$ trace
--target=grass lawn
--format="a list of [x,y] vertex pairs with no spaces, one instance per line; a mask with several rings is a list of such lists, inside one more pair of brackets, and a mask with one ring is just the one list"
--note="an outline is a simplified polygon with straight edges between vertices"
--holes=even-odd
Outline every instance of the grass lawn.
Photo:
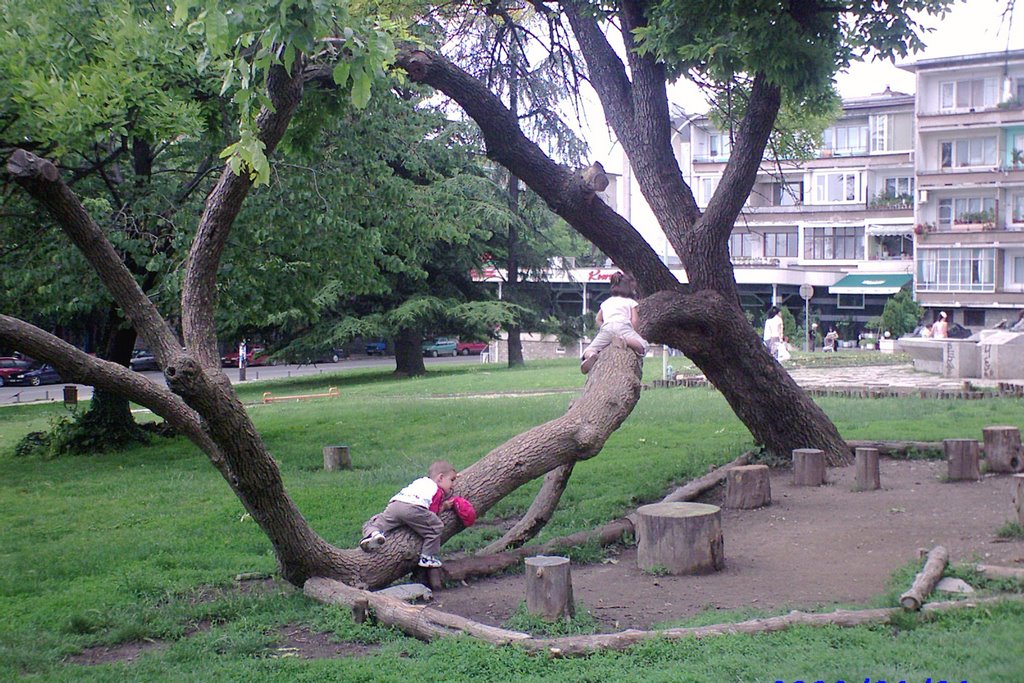
[[[762,636],[729,636],[700,642],[644,644],[629,651],[567,661],[527,656],[511,648],[494,648],[460,638],[426,645],[377,626],[354,624],[345,612],[310,602],[293,589],[245,594],[231,588],[239,572],[274,572],[275,563],[269,544],[211,465],[184,439],[155,441],[149,448],[47,461],[13,457],[13,446],[24,433],[44,428],[64,410],[55,405],[0,408],[0,615],[0,680],[57,681],[383,681],[444,679],[448,681],[830,681],[954,681],[1019,683],[1024,677],[1018,646],[1024,641],[1024,606],[1010,604],[891,626],[850,629],[802,629]],[[242,399],[255,404],[264,390],[285,394],[340,389],[341,399],[252,406],[253,418],[279,463],[289,492],[314,528],[332,543],[352,548],[362,521],[439,456],[465,467],[514,434],[561,414],[583,383],[573,360],[509,370],[501,365],[458,366],[412,380],[397,380],[377,369],[242,386]],[[635,411],[597,457],[580,464],[545,537],[590,528],[620,515],[753,446],[750,435],[713,389],[673,389],[644,391]],[[847,438],[932,440],[979,435],[985,425],[1022,423],[1020,399],[952,402],[911,398],[866,400],[830,398],[819,400]],[[366,655],[303,661],[280,649],[282,627],[330,633],[339,641],[373,645]],[[85,666],[67,660],[87,647],[155,642],[132,661]],[[322,445],[349,444],[355,469],[341,474],[322,472]],[[489,516],[517,515],[529,505],[538,482],[510,495]],[[444,550],[479,547],[496,533],[479,526],[449,541]],[[660,376],[661,362],[647,364],[645,380]],[[835,354],[856,363],[882,354]]]

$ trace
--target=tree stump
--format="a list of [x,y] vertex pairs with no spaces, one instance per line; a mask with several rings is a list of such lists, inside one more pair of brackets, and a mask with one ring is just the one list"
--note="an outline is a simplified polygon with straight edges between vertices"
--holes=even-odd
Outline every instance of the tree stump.
[[1024,528],[1024,474],[1015,474],[1013,477],[1013,502],[1017,515],[1017,522]]
[[855,453],[856,485],[856,490],[860,491],[875,490],[880,489],[879,452],[877,448],[856,448]]
[[696,503],[657,503],[639,507],[636,512],[636,532],[638,541],[637,560],[640,569],[648,571],[665,571],[673,575],[710,573],[722,569],[725,563],[723,537],[721,527],[721,510],[718,506]]
[[540,556],[525,558],[526,588],[526,604],[529,613],[551,621],[561,618],[574,616],[575,612],[569,558],[558,556]]
[[749,465],[731,468],[726,474],[726,490],[724,508],[751,509],[762,507],[771,503],[769,468],[765,465]]
[[351,462],[348,446],[327,446],[323,448],[324,468],[325,471],[337,471],[341,469],[351,469]]
[[989,472],[1017,473],[1024,471],[1024,456],[1019,428],[1012,426],[991,426],[983,428],[984,450]]
[[979,457],[979,445],[977,441],[972,439],[944,439],[943,444],[948,466],[948,477],[950,481],[980,480]]
[[796,449],[792,450],[793,460],[794,486],[822,486],[825,482],[825,463],[824,452],[819,449]]

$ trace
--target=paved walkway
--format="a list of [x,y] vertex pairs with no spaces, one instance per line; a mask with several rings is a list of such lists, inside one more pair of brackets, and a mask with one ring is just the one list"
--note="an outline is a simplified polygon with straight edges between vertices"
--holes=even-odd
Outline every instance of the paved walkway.
[[955,391],[964,389],[964,382],[968,380],[972,387],[994,389],[998,384],[997,380],[974,379],[966,380],[951,378],[944,378],[938,375],[914,370],[913,364],[902,365],[823,368],[789,369],[790,374],[803,388],[898,388],[910,390],[930,389]]
[[[1000,391],[1000,384],[1017,385],[1010,389],[1012,395],[1024,395],[1024,379],[1016,380],[965,379],[945,378],[938,375],[915,370],[911,363],[896,365],[824,367],[810,368],[787,368],[794,380],[803,388],[815,395],[850,395],[868,397],[903,395],[918,395],[939,398],[959,398],[980,399]],[[664,386],[696,386],[707,384],[704,376],[688,377],[680,376],[676,381],[665,383],[657,380],[651,383],[653,387]]]

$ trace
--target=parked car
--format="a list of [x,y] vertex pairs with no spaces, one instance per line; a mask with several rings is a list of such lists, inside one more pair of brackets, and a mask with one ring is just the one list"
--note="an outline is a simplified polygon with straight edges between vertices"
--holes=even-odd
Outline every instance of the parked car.
[[11,375],[7,379],[7,384],[14,386],[18,385],[31,386],[38,386],[44,384],[62,383],[63,379],[54,367],[47,364],[43,364],[19,372]]
[[365,343],[365,351],[366,355],[385,355],[387,348],[387,343],[383,340],[376,340]]
[[10,357],[0,357],[0,386],[4,386],[10,376],[20,373],[31,368],[33,363],[20,358]]
[[159,370],[160,368],[154,356],[148,351],[140,349],[135,349],[132,354],[130,362],[130,368],[135,371],[146,371]]
[[426,342],[421,346],[423,355],[435,357],[446,355],[455,356],[457,353],[457,340],[441,337],[434,339]]
[[[265,348],[261,346],[256,346],[246,352],[246,365],[249,367],[269,365],[273,364]],[[224,355],[221,359],[222,367],[238,367],[239,355],[237,350]]]
[[487,350],[489,346],[488,342],[460,341],[457,344],[456,349],[457,353],[464,356],[472,354],[478,355]]

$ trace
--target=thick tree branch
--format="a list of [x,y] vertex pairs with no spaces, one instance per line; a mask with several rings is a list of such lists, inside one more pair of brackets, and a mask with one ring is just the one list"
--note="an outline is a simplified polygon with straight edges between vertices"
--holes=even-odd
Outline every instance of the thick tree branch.
[[180,346],[175,336],[152,303],[139,286],[112,245],[82,205],[78,198],[60,179],[59,170],[50,162],[19,149],[12,154],[7,164],[7,171],[19,185],[50,212],[60,226],[86,258],[159,362],[163,365],[176,353],[180,352]]
[[[216,299],[215,287],[220,260],[232,226],[253,183],[247,172],[237,175],[226,166],[218,182],[208,197],[188,259],[182,293],[182,327],[186,346],[195,353],[204,367],[219,367],[214,318]],[[269,157],[280,141],[302,96],[303,78],[290,76],[281,66],[271,67],[267,87],[273,109],[264,109],[257,118],[258,137],[265,145],[264,153]]]
[[437,54],[408,47],[400,51],[396,64],[408,72],[413,80],[430,85],[459,103],[481,129],[487,146],[488,156],[499,162],[528,185],[579,232],[615,261],[618,266],[633,273],[648,291],[678,287],[678,283],[650,246],[629,223],[586,188],[579,175],[557,164],[523,134],[514,115],[478,80]]
[[705,212],[705,222],[710,225],[718,240],[727,240],[736,217],[739,213],[754,183],[781,104],[781,92],[779,87],[768,82],[763,73],[755,77],[745,116],[742,120],[729,160],[718,187]]
[[629,55],[632,83],[628,89],[621,82],[626,78],[624,65],[608,42],[595,17],[586,12],[582,12],[574,1],[562,3],[586,61],[591,80],[600,99],[607,119],[628,157],[630,165],[640,182],[641,191],[654,212],[670,243],[688,269],[685,246],[687,231],[700,219],[700,213],[690,189],[685,182],[671,146],[671,120],[669,114],[664,67],[650,55],[636,54],[630,31],[644,25],[642,10],[626,2],[620,14],[623,38]]

